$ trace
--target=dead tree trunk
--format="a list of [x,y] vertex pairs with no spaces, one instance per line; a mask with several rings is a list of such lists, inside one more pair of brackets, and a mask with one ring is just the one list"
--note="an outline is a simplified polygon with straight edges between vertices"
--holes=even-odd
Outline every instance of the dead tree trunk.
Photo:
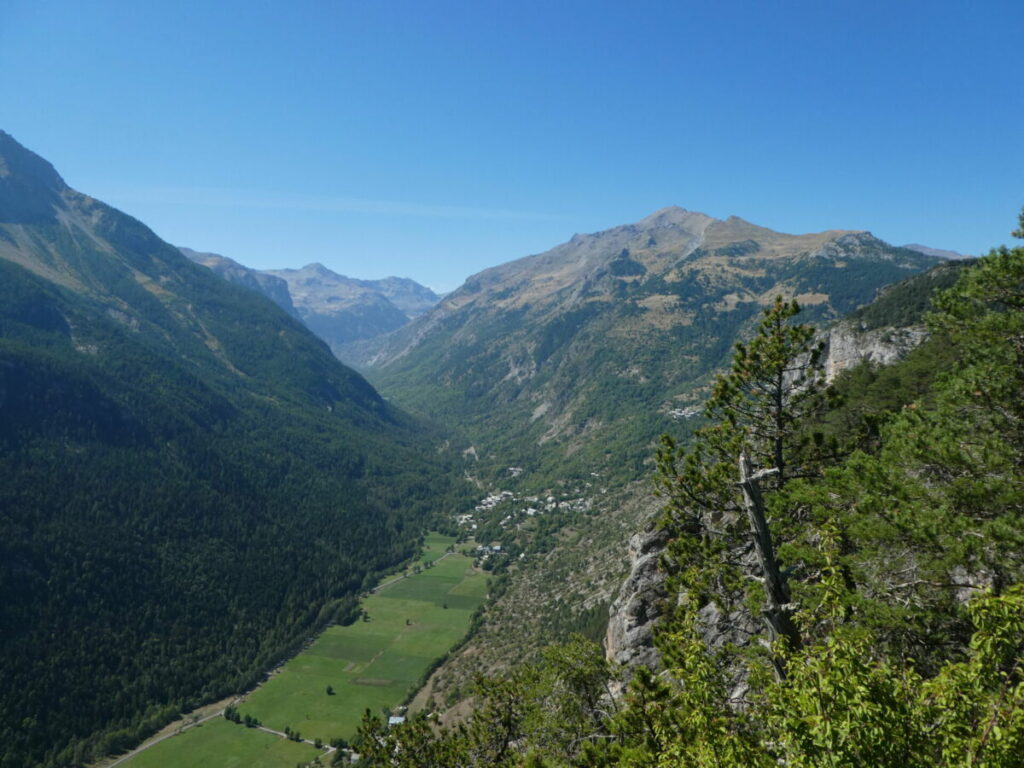
[[[799,649],[802,645],[799,632],[792,619],[791,599],[786,579],[782,573],[775,555],[759,483],[760,477],[777,472],[777,468],[753,473],[750,460],[746,452],[741,452],[739,460],[740,486],[759,563],[763,574],[767,603],[764,613],[773,645],[779,637],[783,637],[791,650]],[[776,677],[779,681],[785,678],[785,660],[776,652],[772,658]]]

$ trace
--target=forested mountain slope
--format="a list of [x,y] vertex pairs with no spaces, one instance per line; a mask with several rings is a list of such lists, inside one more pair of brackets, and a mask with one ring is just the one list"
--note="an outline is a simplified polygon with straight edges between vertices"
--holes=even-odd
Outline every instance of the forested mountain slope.
[[870,301],[881,287],[938,263],[936,258],[889,245],[865,232],[832,231],[798,236],[777,233],[734,217],[723,221],[677,208],[665,208],[639,222],[588,235],[578,235],[553,250],[489,269],[474,276],[422,318],[377,341],[362,345],[360,363],[385,394],[404,406],[461,428],[479,445],[483,465],[493,456],[495,471],[510,463],[550,477],[575,471],[613,472],[623,480],[640,476],[652,440],[703,398],[699,388],[727,361],[735,341],[748,331],[763,306],[778,294],[799,299],[809,320],[825,324]]
[[126,746],[182,708],[248,686],[274,661],[324,622],[346,613],[371,574],[411,554],[433,514],[454,512],[443,504],[449,476],[438,438],[386,403],[361,376],[337,362],[325,344],[269,300],[226,281],[190,261],[135,219],[69,188],[48,163],[0,132],[0,491],[0,766],[63,765]]
[[[604,478],[593,478],[580,489],[591,507],[587,513],[572,516],[542,553],[529,553],[509,567],[509,576],[498,581],[481,630],[436,672],[422,698],[442,712],[471,693],[474,676],[508,672],[536,658],[543,647],[566,641],[573,631],[586,631],[591,638],[604,638],[609,657],[621,661],[655,657],[650,629],[660,610],[660,578],[656,567],[664,537],[656,532],[640,533],[655,516],[661,503],[648,476],[622,489],[603,488]],[[816,343],[823,342],[822,371],[840,394],[843,405],[830,411],[821,428],[830,436],[857,435],[858,445],[876,444],[881,419],[921,396],[952,361],[947,343],[929,337],[924,322],[936,290],[950,288],[972,261],[946,262],[883,289],[875,300],[816,334]],[[531,537],[531,521],[518,514],[514,499],[490,512],[478,512],[474,519],[484,540],[496,536],[507,548]],[[511,514],[517,530],[496,524]],[[603,608],[616,596],[606,631],[607,612]],[[561,499],[565,488],[552,491]],[[679,434],[672,425],[665,431]]]
[[402,766],[412,753],[437,766],[590,766],[750,768],[864,765],[891,768],[1024,765],[1024,413],[1024,248],[1003,247],[963,269],[955,285],[932,296],[928,341],[898,364],[880,368],[867,364],[841,374],[829,388],[814,350],[816,330],[802,323],[798,306],[781,300],[766,309],[754,336],[736,348],[730,368],[717,377],[704,409],[707,424],[686,444],[662,441],[656,477],[665,502],[658,530],[643,552],[664,575],[651,632],[661,659],[661,674],[639,666],[628,675],[607,661],[600,647],[581,638],[543,652],[539,661],[480,682],[472,715],[457,727],[437,729],[426,715],[390,731],[368,713],[357,745],[374,765]]

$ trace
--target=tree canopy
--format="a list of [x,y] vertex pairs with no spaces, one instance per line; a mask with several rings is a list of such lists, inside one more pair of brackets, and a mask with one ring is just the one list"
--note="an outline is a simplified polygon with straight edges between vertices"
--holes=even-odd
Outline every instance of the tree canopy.
[[[780,300],[768,308],[752,340],[737,348],[731,370],[719,377],[707,405],[708,424],[687,447],[666,439],[659,454],[659,486],[667,498],[663,521],[672,538],[662,562],[670,574],[667,617],[655,629],[663,670],[615,670],[582,638],[503,680],[481,680],[473,716],[458,726],[435,728],[424,716],[389,731],[371,716],[363,723],[361,749],[369,765],[411,765],[414,754],[430,754],[434,766],[566,766],[985,766],[1007,768],[1024,764],[1024,397],[1024,248],[998,248],[965,271],[955,286],[937,295],[928,322],[934,345],[922,354],[954,362],[947,370],[902,381],[899,376],[852,371],[830,391],[819,378],[812,330],[795,324],[798,307]],[[891,386],[852,392],[848,381],[888,382]],[[756,506],[764,515],[758,525],[748,513]],[[622,696],[609,693],[631,676]],[[721,632],[724,621],[744,632]],[[793,625],[781,633],[779,614]],[[773,579],[785,589],[773,597]],[[854,406],[835,395],[846,391]]]

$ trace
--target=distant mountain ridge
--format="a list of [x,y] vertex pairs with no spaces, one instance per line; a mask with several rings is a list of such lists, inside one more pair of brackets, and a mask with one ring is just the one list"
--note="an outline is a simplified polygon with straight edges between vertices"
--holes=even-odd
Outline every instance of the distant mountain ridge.
[[218,254],[198,252],[182,246],[182,253],[228,280],[262,293],[303,322],[331,347],[336,356],[347,362],[346,344],[374,338],[393,331],[432,308],[441,299],[433,291],[409,278],[391,277],[375,280],[354,279],[338,274],[318,263],[313,263],[299,269],[255,270]]
[[639,221],[591,234],[579,234],[551,250],[488,269],[473,276],[421,318],[385,337],[349,345],[347,353],[393,401],[460,428],[498,453],[513,451],[505,460],[520,465],[613,467],[636,477],[651,440],[672,423],[673,415],[701,399],[700,388],[729,357],[734,343],[749,331],[763,307],[779,294],[797,299],[805,309],[802,319],[824,325],[871,301],[881,287],[934,265],[937,258],[890,245],[863,231],[837,230],[801,235],[782,234],[733,216],[724,220],[670,206]]
[[327,342],[340,359],[345,359],[343,345],[355,341],[372,338],[393,331],[432,308],[440,298],[432,291],[408,278],[391,277],[379,280],[361,280],[340,275],[318,263],[312,263],[300,269],[266,270],[268,274],[284,280],[301,317],[311,329]]
[[943,249],[938,249],[915,243],[911,243],[903,246],[903,247],[926,255],[948,260],[961,260],[972,257],[955,251]]

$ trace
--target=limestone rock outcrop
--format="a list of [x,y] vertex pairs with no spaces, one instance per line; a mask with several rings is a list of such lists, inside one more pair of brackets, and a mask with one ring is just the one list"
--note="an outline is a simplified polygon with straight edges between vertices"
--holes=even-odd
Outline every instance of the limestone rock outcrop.
[[665,574],[659,569],[659,560],[668,540],[667,532],[656,527],[632,536],[629,543],[630,572],[621,589],[619,595],[610,607],[605,647],[609,661],[630,667],[644,665],[653,669],[659,666],[658,655],[653,643],[653,628],[656,621],[662,614],[665,597]]
[[927,338],[927,331],[924,326],[890,327],[867,330],[861,330],[847,321],[835,325],[824,334],[825,350],[823,358],[826,381],[831,382],[842,372],[865,361],[881,366],[888,365],[900,360]]

